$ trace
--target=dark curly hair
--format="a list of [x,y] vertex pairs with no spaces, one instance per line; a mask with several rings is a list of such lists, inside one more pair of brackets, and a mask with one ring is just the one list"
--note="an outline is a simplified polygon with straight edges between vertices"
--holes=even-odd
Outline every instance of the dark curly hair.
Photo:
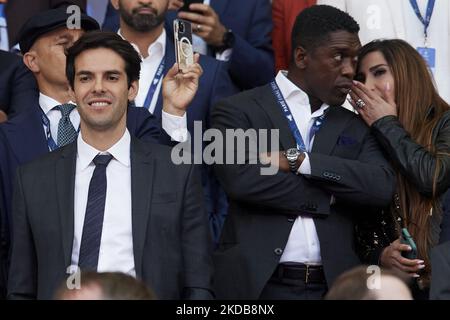
[[[327,40],[329,33],[337,31],[347,31],[354,34],[358,33],[360,29],[358,23],[348,14],[334,7],[326,5],[315,5],[303,10],[297,17],[292,32],[292,49],[293,51],[299,46],[312,50],[320,46],[323,42]],[[295,56],[293,52],[292,56]]]

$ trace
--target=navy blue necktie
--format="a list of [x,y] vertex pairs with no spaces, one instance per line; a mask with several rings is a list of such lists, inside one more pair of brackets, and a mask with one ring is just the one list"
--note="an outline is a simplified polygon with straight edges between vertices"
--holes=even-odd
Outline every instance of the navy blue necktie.
[[97,269],[102,231],[106,196],[107,185],[106,170],[107,166],[113,157],[110,155],[97,155],[93,161],[96,166],[90,182],[86,210],[83,227],[79,256],[78,265],[81,270],[87,270],[96,271]]

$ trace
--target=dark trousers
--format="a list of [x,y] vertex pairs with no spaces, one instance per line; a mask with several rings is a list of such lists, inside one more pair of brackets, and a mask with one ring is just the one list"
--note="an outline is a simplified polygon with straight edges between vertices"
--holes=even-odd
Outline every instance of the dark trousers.
[[326,283],[307,283],[303,280],[298,280],[272,277],[266,285],[263,290],[259,298],[261,300],[322,300],[328,289]]

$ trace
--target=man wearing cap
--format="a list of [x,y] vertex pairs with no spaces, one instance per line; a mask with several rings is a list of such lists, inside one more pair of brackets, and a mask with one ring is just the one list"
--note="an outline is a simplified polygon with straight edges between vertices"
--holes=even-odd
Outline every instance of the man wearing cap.
[[[69,85],[65,73],[66,58],[65,52],[84,32],[99,29],[97,22],[85,14],[81,15],[81,29],[67,29],[66,22],[69,16],[64,7],[43,12],[33,17],[25,24],[20,33],[20,43],[25,65],[33,72],[37,81],[40,93],[38,101],[26,112],[1,125],[0,130],[5,138],[0,141],[0,179],[3,185],[3,198],[4,204],[0,206],[4,208],[1,216],[3,247],[9,247],[9,238],[8,227],[10,219],[13,181],[16,169],[20,165],[35,159],[40,156],[72,142],[76,139],[79,128],[80,118],[70,95]],[[186,123],[184,119],[173,114],[181,111],[172,109],[165,112],[166,108],[161,112],[163,131],[158,120],[143,108],[128,107],[127,126],[131,135],[141,139],[168,144],[172,137],[177,129],[185,127]],[[185,110],[188,106],[182,106]]]

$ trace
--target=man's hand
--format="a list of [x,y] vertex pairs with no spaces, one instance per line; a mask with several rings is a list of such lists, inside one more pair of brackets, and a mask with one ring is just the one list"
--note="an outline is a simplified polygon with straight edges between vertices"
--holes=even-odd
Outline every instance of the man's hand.
[[[278,167],[280,171],[287,172],[285,173],[291,172],[289,165],[289,163],[286,157],[283,152],[272,152],[270,153],[261,153],[260,155],[260,159],[261,163],[266,164],[270,163],[273,166]],[[296,170],[300,167],[302,163],[305,158],[305,154],[303,153],[298,157],[297,161]]]
[[167,113],[178,116],[183,116],[198,90],[199,79],[203,72],[202,68],[198,62],[200,57],[200,54],[194,54],[194,64],[187,68],[186,72],[184,73],[179,72],[176,62],[174,65],[168,72],[164,78],[162,84],[163,110]]
[[192,24],[192,28],[195,34],[199,36],[208,44],[215,47],[219,47],[223,46],[223,38],[227,30],[220,20],[213,8],[208,5],[196,3],[190,5],[189,9],[196,12],[179,12],[178,17],[190,21]]
[[169,3],[168,10],[176,10],[180,9],[183,5],[184,4],[182,0],[170,0]]

